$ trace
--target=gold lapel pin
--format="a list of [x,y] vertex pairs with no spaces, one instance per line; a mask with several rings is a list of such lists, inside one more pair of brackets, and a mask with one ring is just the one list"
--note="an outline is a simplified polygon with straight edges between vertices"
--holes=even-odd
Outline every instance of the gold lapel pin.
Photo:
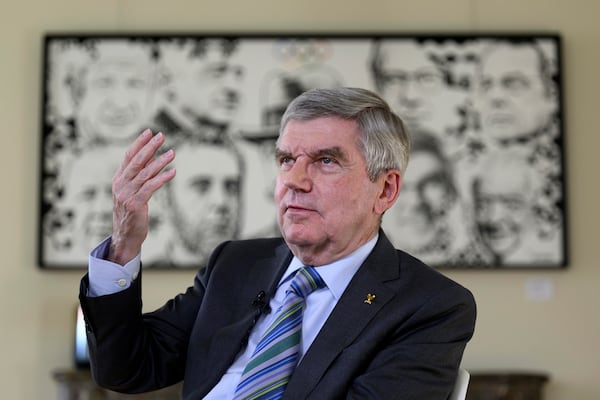
[[373,300],[376,298],[376,295],[369,293],[368,292],[366,299],[365,298],[364,303],[371,305]]

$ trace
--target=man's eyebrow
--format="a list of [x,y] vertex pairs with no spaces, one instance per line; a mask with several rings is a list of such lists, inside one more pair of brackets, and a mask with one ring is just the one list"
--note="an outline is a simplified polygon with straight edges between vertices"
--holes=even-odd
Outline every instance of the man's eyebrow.
[[[334,146],[329,148],[317,149],[313,151],[308,151],[307,154],[311,159],[317,159],[325,157],[329,157],[334,158],[338,160],[343,161],[347,160],[346,152],[344,152],[342,148],[338,146]],[[276,159],[283,157],[293,157],[292,153],[288,151],[277,148],[276,147],[275,154]]]
[[279,159],[282,157],[290,157],[291,155],[291,153],[287,151],[283,150],[278,147],[275,150],[275,159]]
[[345,161],[347,159],[346,154],[341,147],[335,146],[328,148],[318,149],[312,152],[308,152],[308,155],[313,159],[319,159],[325,157],[329,157],[334,158],[341,161]]

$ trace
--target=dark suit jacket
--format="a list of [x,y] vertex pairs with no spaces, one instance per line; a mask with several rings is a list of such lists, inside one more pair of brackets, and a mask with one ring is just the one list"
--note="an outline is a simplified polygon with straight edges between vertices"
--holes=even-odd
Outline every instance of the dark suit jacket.
[[[320,332],[295,371],[286,391],[284,399],[446,399],[451,391],[465,346],[473,334],[476,310],[472,294],[466,289],[402,251],[396,251],[381,231],[380,237],[374,249],[355,275]],[[129,289],[117,294],[92,298],[87,297],[87,276],[82,281],[80,299],[86,320],[93,376],[100,385],[119,391],[132,392],[148,391],[173,384],[184,378],[183,399],[201,399],[214,387],[244,347],[249,334],[261,313],[268,312],[268,301],[292,257],[291,252],[281,239],[254,240],[225,242],[215,250],[205,269],[197,274],[193,286],[154,312],[141,315],[141,276]],[[369,305],[366,294],[376,295]],[[267,292],[263,301],[258,294],[262,291]]]

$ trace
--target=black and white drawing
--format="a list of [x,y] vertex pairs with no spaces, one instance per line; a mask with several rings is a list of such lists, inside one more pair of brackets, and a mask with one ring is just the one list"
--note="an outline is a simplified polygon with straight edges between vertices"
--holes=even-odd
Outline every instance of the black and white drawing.
[[224,240],[278,235],[273,198],[274,180],[277,170],[273,153],[281,116],[290,100],[307,89],[318,87],[355,86],[376,90],[404,120],[412,139],[411,158],[398,202],[383,217],[383,228],[394,244],[437,268],[560,268],[567,265],[566,209],[560,36],[553,34],[471,35],[409,34],[369,35],[152,35],[48,34],[44,41],[39,257],[42,268],[85,268],[90,249],[110,234],[112,223],[111,179],[131,141],[145,128],[166,132],[168,148],[175,148],[178,176],[150,201],[150,233],[141,252],[146,268],[196,268],[207,260],[211,250]]

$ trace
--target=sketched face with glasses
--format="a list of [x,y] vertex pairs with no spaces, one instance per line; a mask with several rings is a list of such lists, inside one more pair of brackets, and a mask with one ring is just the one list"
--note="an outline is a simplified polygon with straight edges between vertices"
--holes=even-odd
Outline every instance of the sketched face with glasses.
[[386,214],[384,220],[384,228],[398,245],[410,252],[421,253],[424,249],[434,246],[445,227],[445,219],[447,212],[456,201],[456,191],[448,165],[438,148],[433,145],[438,143],[428,136],[426,146],[413,146],[410,163],[404,177],[401,192],[396,203]]
[[462,91],[454,90],[448,86],[443,72],[434,60],[433,55],[427,50],[415,42],[406,40],[385,40],[375,45],[372,63],[374,79],[379,92],[396,112],[400,115],[409,127],[427,128],[436,132],[442,132],[446,126],[458,123],[457,108],[465,101],[465,95]]
[[422,49],[412,42],[385,42],[380,45],[377,57],[379,61],[376,71],[376,79],[381,95],[389,101],[391,105],[406,121],[410,125],[416,124],[420,121],[428,120],[434,115],[435,107],[432,101],[435,94],[439,93],[443,86],[443,77],[438,68]]

